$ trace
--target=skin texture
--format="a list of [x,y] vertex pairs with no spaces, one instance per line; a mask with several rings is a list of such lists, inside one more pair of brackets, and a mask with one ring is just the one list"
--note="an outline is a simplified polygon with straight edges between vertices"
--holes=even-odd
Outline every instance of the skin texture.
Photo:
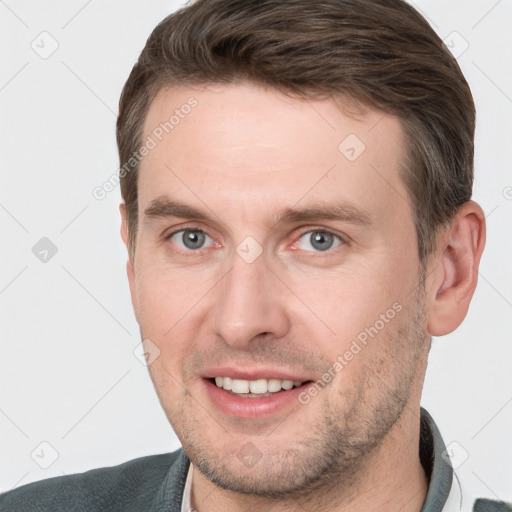
[[[476,283],[477,269],[485,238],[484,215],[474,201],[463,206],[451,225],[439,229],[437,249],[423,268],[419,261],[411,204],[398,172],[404,161],[404,136],[399,119],[373,109],[348,111],[331,100],[305,101],[247,83],[202,87],[175,87],[158,93],[145,120],[144,139],[192,96],[198,103],[142,160],[139,178],[139,215],[136,247],[127,264],[133,306],[143,336],[161,351],[148,368],[163,408],[194,466],[193,505],[199,511],[294,510],[420,510],[429,486],[419,460],[419,407],[431,335],[443,335],[455,329],[465,317]],[[223,413],[205,393],[204,370],[214,364],[250,370],[280,369],[318,382],[358,336],[394,307],[401,310],[392,316],[306,405],[298,401],[267,417],[242,418]],[[348,215],[343,219],[316,218],[279,220],[280,211],[341,205],[365,215],[365,224]],[[208,220],[145,214],[154,200],[166,198],[203,211]],[[352,162],[338,146],[352,133],[364,144],[364,151]],[[178,230],[200,230],[207,234],[203,248],[187,249]],[[320,251],[311,244],[310,232],[327,231],[336,235],[331,249]],[[245,465],[239,455],[249,448],[257,455],[255,464]],[[240,247],[261,253],[250,263],[236,251]],[[126,210],[121,204],[123,240],[128,241]],[[351,138],[357,150],[363,147]]]

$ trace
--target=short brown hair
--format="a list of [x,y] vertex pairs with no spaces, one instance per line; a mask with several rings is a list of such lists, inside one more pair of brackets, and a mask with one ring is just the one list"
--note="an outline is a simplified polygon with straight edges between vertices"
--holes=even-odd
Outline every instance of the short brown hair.
[[121,190],[127,209],[130,245],[134,251],[138,217],[137,187],[138,161],[129,160],[141,145],[144,122],[151,102],[162,87],[234,82],[246,80],[304,98],[349,98],[397,116],[405,129],[407,164],[400,172],[413,206],[420,261],[424,261],[435,248],[435,237],[438,227],[449,222],[459,206],[470,199],[472,195],[475,112],[471,91],[455,59],[423,17],[404,0],[198,0],[164,19],[152,32],[122,91],[117,122],[117,140],[121,165],[126,171],[120,176]]

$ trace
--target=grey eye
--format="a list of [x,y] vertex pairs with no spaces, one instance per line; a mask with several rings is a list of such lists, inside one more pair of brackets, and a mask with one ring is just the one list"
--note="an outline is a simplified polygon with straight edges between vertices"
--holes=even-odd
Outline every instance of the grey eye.
[[334,234],[324,231],[311,231],[302,235],[299,239],[299,244],[302,244],[302,249],[309,251],[326,251],[334,247],[338,246],[341,242],[340,237]]
[[170,237],[171,241],[181,249],[185,249],[194,250],[203,248],[206,242],[210,242],[213,240],[207,234],[200,230],[182,230],[175,233]]

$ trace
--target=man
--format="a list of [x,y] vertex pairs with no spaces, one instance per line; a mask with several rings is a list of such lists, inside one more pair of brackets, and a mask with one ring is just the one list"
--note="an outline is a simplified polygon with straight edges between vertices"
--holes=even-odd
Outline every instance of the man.
[[199,0],[164,20],[152,33],[122,92],[117,131],[120,159],[122,236],[128,250],[127,270],[134,310],[148,357],[149,371],[163,408],[184,448],[174,453],[137,459],[119,466],[29,484],[0,497],[0,510],[175,511],[393,511],[512,510],[506,503],[478,499],[457,482],[433,418],[419,405],[431,338],[452,332],[464,319],[474,292],[485,239],[484,212],[471,198],[473,175],[474,107],[470,90],[457,64],[422,17],[402,0],[282,0]]

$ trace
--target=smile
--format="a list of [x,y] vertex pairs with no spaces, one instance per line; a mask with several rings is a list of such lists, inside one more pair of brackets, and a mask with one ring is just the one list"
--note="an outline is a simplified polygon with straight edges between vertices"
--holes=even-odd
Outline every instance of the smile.
[[288,391],[295,387],[298,387],[302,385],[302,381],[297,381],[274,379],[263,379],[251,380],[233,379],[229,377],[215,377],[214,379],[216,386],[237,395],[242,396],[251,397],[255,395],[270,396],[271,393],[276,393],[282,390]]
[[[292,410],[302,407],[299,397],[305,387],[313,382],[309,379],[295,380],[279,378],[265,378],[261,375],[256,375],[251,379],[241,377],[250,375],[242,375],[243,371],[231,371],[232,377],[222,376],[214,376],[217,372],[210,373],[211,377],[202,377],[203,389],[210,402],[218,412],[226,416],[249,419],[269,419],[277,415],[290,414]],[[273,373],[267,369],[267,377],[272,377]]]

